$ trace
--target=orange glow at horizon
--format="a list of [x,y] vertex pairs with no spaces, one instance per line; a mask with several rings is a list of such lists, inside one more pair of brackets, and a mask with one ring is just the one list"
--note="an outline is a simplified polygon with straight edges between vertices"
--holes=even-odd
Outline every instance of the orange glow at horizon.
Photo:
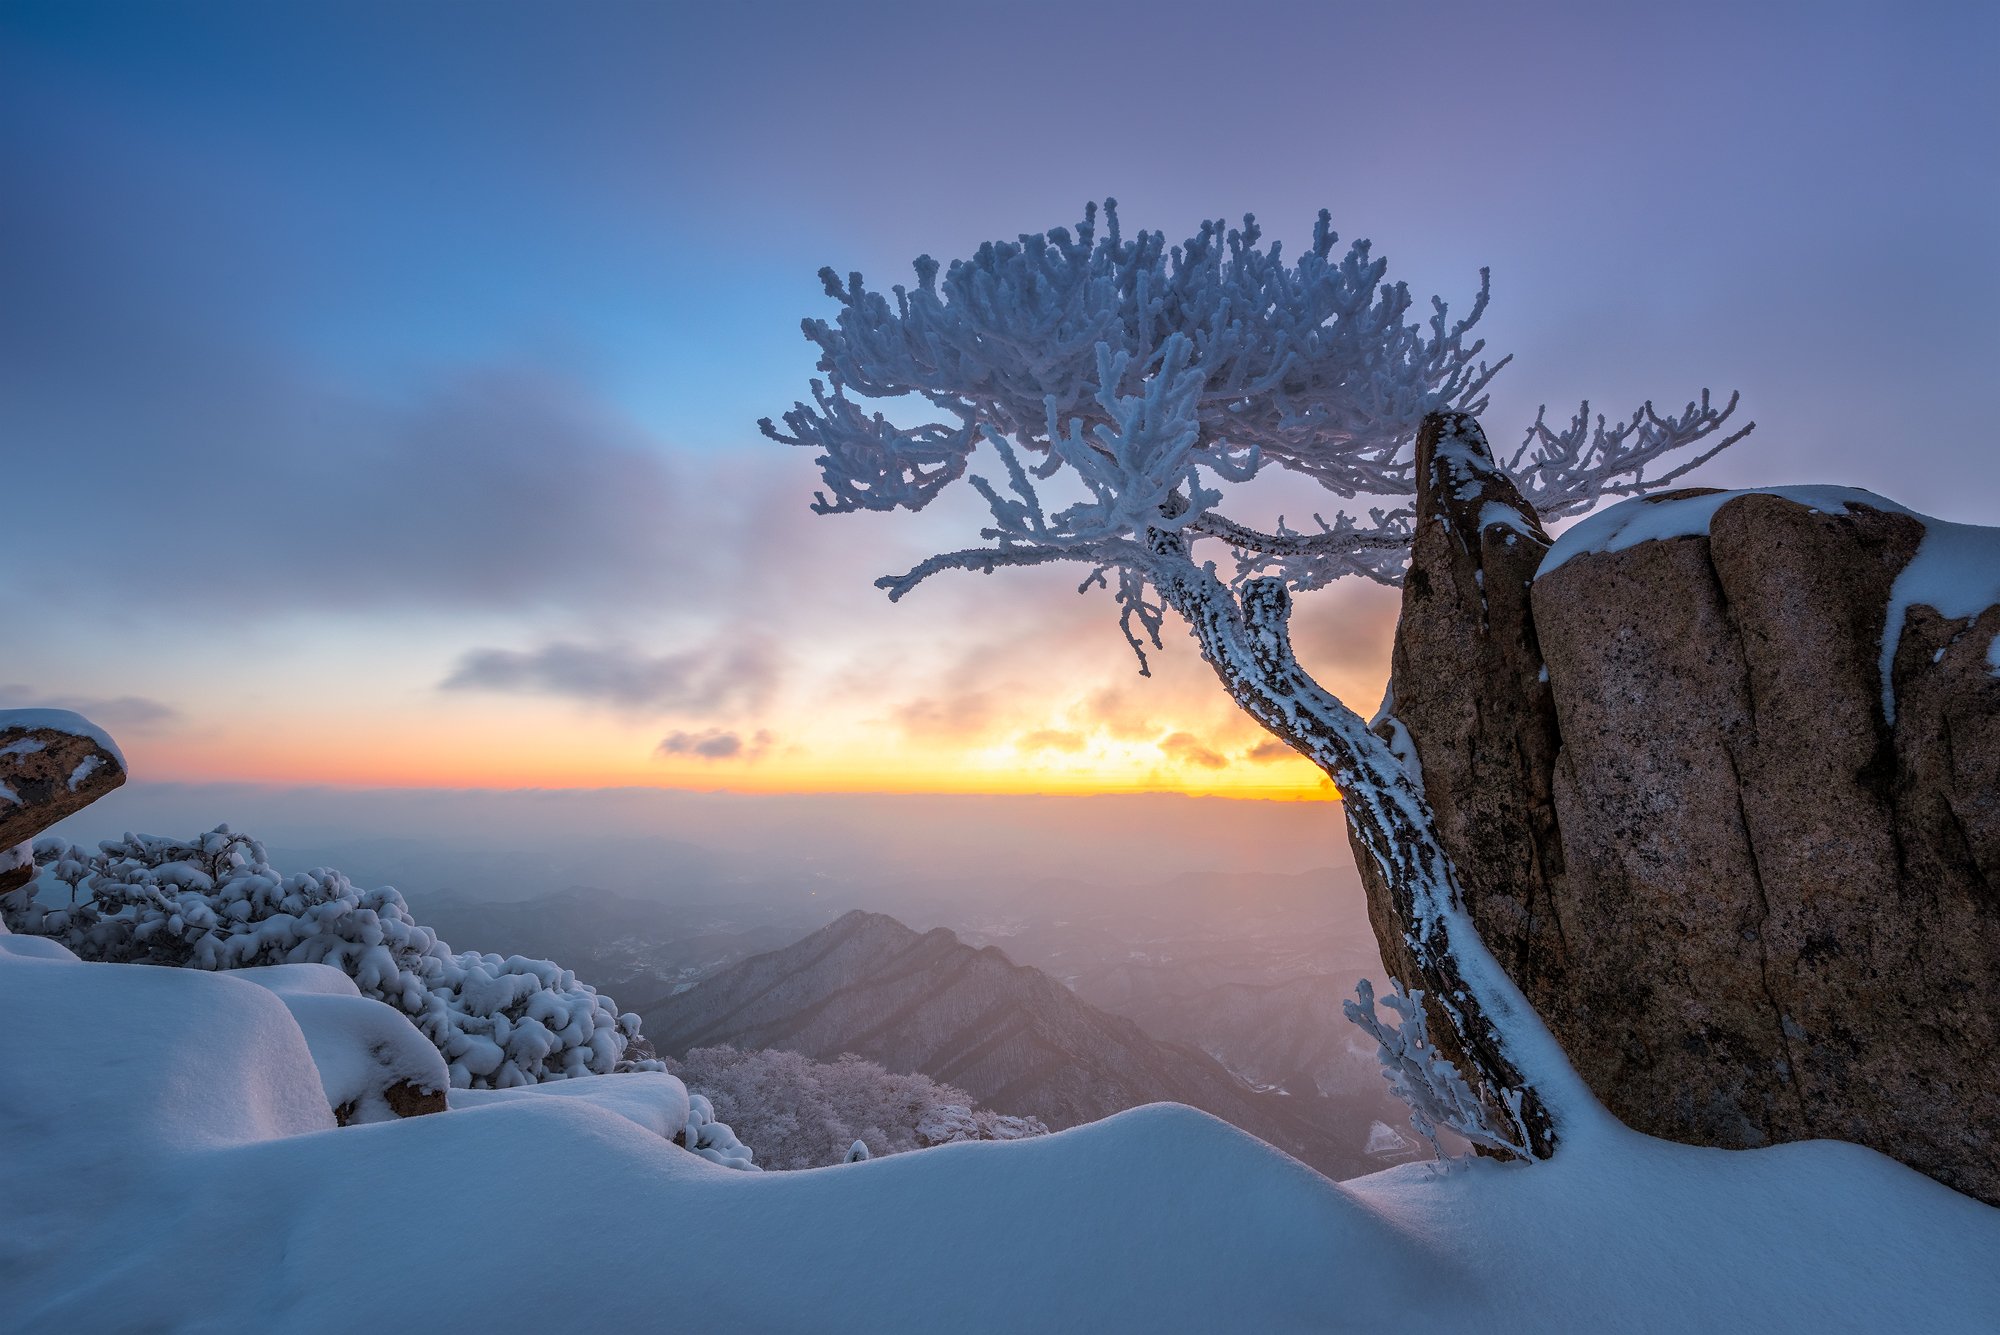
[[136,774],[156,781],[376,788],[522,789],[586,789],[631,787],[760,793],[827,793],[1047,795],[1081,796],[1124,793],[1160,793],[1291,801],[1338,800],[1329,782],[1313,773],[1299,779],[1275,774],[1194,776],[1159,770],[1130,775],[1076,770],[823,765],[755,766],[726,771],[688,768],[670,771],[660,766],[608,767],[581,760],[551,763],[550,757],[525,758],[510,766],[470,768],[455,756],[386,765],[355,757],[232,754],[225,758],[196,754],[154,758],[144,746],[127,746]]
[[571,719],[566,726],[432,719],[367,725],[352,719],[286,720],[281,726],[213,728],[175,736],[121,738],[136,777],[158,781],[374,788],[577,789],[628,787],[773,793],[922,793],[1083,795],[1150,792],[1287,801],[1325,801],[1335,797],[1330,783],[1303,758],[1211,765],[1179,763],[1146,744],[1095,739],[1072,754],[1025,753],[1009,745],[917,744],[884,736],[871,745],[778,746],[759,758],[718,764],[689,757],[652,757],[644,737]]
[[[288,641],[274,654],[189,658],[153,686],[175,706],[169,718],[119,733],[138,779],[155,781],[357,788],[532,789],[646,788],[763,793],[1070,795],[1154,793],[1288,801],[1337,800],[1322,772],[1265,733],[1222,692],[1197,654],[1155,654],[1151,678],[1137,680],[1125,660],[1109,660],[1090,606],[1055,605],[1075,619],[1025,635],[964,633],[953,617],[938,617],[950,634],[885,635],[880,644],[798,638],[788,643],[777,682],[753,697],[728,697],[712,710],[663,708],[526,689],[443,689],[466,643],[505,637],[410,624],[385,634],[322,636],[307,654]],[[1382,690],[1376,651],[1341,659],[1336,645],[1315,655],[1328,662],[1327,683],[1345,699],[1377,698]],[[1379,649],[1395,603],[1379,597],[1338,619],[1349,634]],[[123,679],[107,678],[94,692],[109,698],[132,690]],[[645,666],[656,660],[634,650],[623,661]]]

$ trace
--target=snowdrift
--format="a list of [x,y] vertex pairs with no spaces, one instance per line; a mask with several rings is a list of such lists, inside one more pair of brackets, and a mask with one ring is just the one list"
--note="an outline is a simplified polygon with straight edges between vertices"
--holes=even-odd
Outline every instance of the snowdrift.
[[448,1083],[447,1067],[438,1049],[395,1008],[361,995],[353,981],[338,969],[325,964],[284,964],[235,970],[231,976],[266,988],[281,999],[304,1035],[328,1103],[341,1123],[388,1121],[400,1115],[391,1104],[392,1091],[403,1089],[433,1096],[440,1101]]
[[450,1113],[336,1129],[307,1038],[280,994],[229,974],[77,961],[52,941],[0,935],[0,1311],[19,1332],[206,1330],[344,1332],[359,1328],[638,1331],[1587,1331],[1985,1329],[2000,1300],[2000,1214],[1865,1149],[1822,1142],[1736,1153],[1671,1146],[1604,1125],[1540,1165],[1408,1166],[1339,1186],[1206,1114],[1159,1104],[1046,1138],[965,1144],[792,1174],[744,1174],[716,1166],[662,1138],[686,1114],[686,1094],[669,1075],[614,1075],[516,1091],[452,1091]]

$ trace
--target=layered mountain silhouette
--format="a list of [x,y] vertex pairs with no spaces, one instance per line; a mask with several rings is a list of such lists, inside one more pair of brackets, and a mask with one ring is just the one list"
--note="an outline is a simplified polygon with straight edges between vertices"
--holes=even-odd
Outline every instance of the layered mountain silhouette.
[[899,1072],[918,1072],[961,1088],[995,1111],[1038,1117],[1057,1130],[1143,1104],[1170,1100],[1204,1109],[1334,1177],[1350,1176],[1380,1167],[1348,1128],[1325,1125],[1337,1109],[1325,1100],[1254,1089],[1198,1048],[1154,1039],[1132,1021],[1094,1008],[1040,969],[1015,964],[997,947],[974,948],[945,928],[919,933],[891,917],[857,910],[785,948],[738,961],[689,989],[641,1008],[645,1031],[658,1050],[676,1057],[696,1047],[781,1048],[828,1060],[850,1051]]

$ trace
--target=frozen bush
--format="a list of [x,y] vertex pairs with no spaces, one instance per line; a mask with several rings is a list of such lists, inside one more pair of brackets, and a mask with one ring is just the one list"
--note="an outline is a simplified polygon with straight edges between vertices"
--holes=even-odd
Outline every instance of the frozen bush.
[[689,1093],[690,1110],[684,1135],[686,1148],[722,1166],[749,1171],[761,1171],[760,1166],[754,1163],[754,1152],[740,1141],[729,1124],[717,1120],[713,1104],[702,1094]]
[[936,1105],[926,1111],[917,1124],[915,1134],[918,1147],[927,1147],[969,1140],[1013,1140],[1048,1133],[1048,1128],[1039,1119],[999,1114],[988,1110],[972,1108],[968,1102]]
[[1378,1014],[1373,986],[1365,977],[1357,983],[1357,999],[1342,1002],[1345,1016],[1377,1041],[1379,1061],[1394,1093],[1411,1109],[1411,1122],[1441,1160],[1448,1157],[1437,1135],[1440,1128],[1454,1133],[1489,1153],[1516,1158],[1529,1158],[1528,1147],[1509,1135],[1506,1125],[1514,1119],[1494,1116],[1456,1066],[1437,1049],[1429,1034],[1421,989],[1405,995],[1399,987],[1381,998],[1381,1004],[1401,1020],[1400,1024],[1384,1021]]
[[43,890],[67,887],[69,902],[52,907],[36,901],[34,885],[0,898],[8,929],[56,938],[83,959],[221,970],[299,963],[331,964],[352,979],[361,994],[400,1009],[442,1053],[454,1088],[504,1088],[628,1069],[661,1069],[639,1034],[639,1020],[551,961],[454,951],[413,918],[401,894],[391,886],[364,890],[328,867],[287,875],[270,867],[262,844],[223,825],[190,841],[129,834],[89,852],[62,839],[44,838],[34,845]]
[[919,1074],[900,1075],[850,1053],[831,1063],[780,1050],[743,1051],[722,1046],[692,1050],[682,1061],[668,1061],[668,1068],[692,1089],[702,1090],[715,1113],[756,1145],[764,1168],[795,1170],[853,1161],[853,1147],[859,1142],[872,1157],[962,1140],[1011,1140],[1048,1132],[1040,1120],[973,1109],[971,1096]]

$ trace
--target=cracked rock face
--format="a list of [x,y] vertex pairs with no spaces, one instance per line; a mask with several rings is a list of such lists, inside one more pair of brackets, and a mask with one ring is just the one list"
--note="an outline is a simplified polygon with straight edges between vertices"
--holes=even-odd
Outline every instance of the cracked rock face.
[[1396,651],[1392,691],[1481,933],[1542,1013],[1595,1093],[1628,1125],[1671,1140],[1735,1148],[1825,1136],[1869,1145],[1986,1202],[2000,1202],[2000,679],[1989,663],[2000,607],[1967,621],[1912,607],[1894,655],[1895,726],[1885,721],[1878,664],[1889,589],[1924,538],[1911,516],[1858,508],[1839,516],[1771,495],[1744,495],[1717,509],[1707,532],[1574,557],[1537,581],[1527,538],[1480,519],[1497,512],[1453,503],[1415,546]]

